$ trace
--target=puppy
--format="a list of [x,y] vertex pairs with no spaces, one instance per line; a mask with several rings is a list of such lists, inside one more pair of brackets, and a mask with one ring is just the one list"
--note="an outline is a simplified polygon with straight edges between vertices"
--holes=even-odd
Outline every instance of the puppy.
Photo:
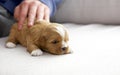
[[56,23],[52,23],[44,21],[38,21],[40,22],[35,22],[33,26],[29,28],[27,27],[27,23],[28,22],[24,23],[22,30],[18,30],[18,26],[17,23],[14,24],[11,29],[10,34],[6,43],[6,47],[8,48],[12,48],[16,46],[18,44],[20,44],[26,47],[28,52],[33,56],[38,56],[43,54],[43,51],[58,55],[71,53],[68,43],[69,40],[68,33],[65,27],[60,24]]

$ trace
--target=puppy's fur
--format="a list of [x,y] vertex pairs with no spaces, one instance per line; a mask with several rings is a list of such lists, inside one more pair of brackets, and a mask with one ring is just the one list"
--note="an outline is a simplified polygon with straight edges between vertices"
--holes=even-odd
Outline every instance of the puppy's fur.
[[41,51],[45,51],[53,54],[65,54],[70,53],[70,50],[68,44],[69,39],[68,34],[66,28],[60,24],[56,23],[52,23],[44,21],[38,21],[40,22],[35,22],[33,26],[29,28],[27,27],[27,23],[28,22],[24,23],[22,30],[18,30],[18,26],[17,23],[14,24],[11,29],[9,37],[6,43],[6,47],[11,48],[15,47],[18,43],[26,47],[27,47],[27,51],[32,55],[35,56],[42,55],[43,52]]

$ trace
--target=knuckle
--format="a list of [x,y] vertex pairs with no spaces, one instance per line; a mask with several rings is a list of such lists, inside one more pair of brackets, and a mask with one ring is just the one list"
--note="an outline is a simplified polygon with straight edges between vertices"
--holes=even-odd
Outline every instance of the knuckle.
[[28,5],[29,4],[28,1],[24,0],[22,3],[22,5]]
[[30,3],[31,6],[35,6],[38,5],[38,2],[34,1]]
[[43,4],[40,5],[47,9],[49,9],[47,5]]
[[32,4],[34,4],[34,5],[39,3],[35,1],[33,1]]
[[49,11],[50,11],[49,7],[46,6],[45,9]]
[[14,11],[14,15],[15,14],[19,11],[19,6],[17,6]]
[[19,9],[19,6],[16,6],[15,10]]
[[40,6],[45,8],[46,6],[44,4],[40,4]]
[[45,11],[50,12],[50,10],[47,6],[43,9],[45,9]]

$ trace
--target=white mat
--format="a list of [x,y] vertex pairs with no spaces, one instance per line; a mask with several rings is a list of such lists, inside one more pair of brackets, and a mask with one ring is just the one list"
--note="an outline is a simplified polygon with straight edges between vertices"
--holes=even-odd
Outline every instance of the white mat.
[[16,48],[12,49],[8,49],[4,47],[5,41],[8,38],[1,38],[0,41],[0,75],[120,75],[120,26],[106,25],[93,24],[89,25],[84,25],[68,24],[64,24],[68,29],[69,30],[70,38],[70,45],[73,50],[74,53],[73,54],[63,55],[53,55],[45,53],[41,56],[37,57],[33,57],[29,55],[25,48],[19,45]]

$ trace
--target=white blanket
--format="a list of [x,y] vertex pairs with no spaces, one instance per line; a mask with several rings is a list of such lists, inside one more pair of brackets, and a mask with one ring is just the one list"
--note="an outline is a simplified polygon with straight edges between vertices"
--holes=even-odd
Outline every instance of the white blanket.
[[15,48],[11,49],[7,49],[4,45],[7,38],[1,38],[0,41],[0,75],[120,75],[120,26],[110,25],[102,25],[98,24],[82,25],[72,24],[68,23],[70,24],[63,24],[68,28],[70,39],[70,47],[72,48],[73,52],[72,54],[62,55],[53,55],[46,53],[45,53],[41,56],[36,57],[30,56],[30,55],[26,50],[26,48],[25,48],[20,45],[19,45]]

